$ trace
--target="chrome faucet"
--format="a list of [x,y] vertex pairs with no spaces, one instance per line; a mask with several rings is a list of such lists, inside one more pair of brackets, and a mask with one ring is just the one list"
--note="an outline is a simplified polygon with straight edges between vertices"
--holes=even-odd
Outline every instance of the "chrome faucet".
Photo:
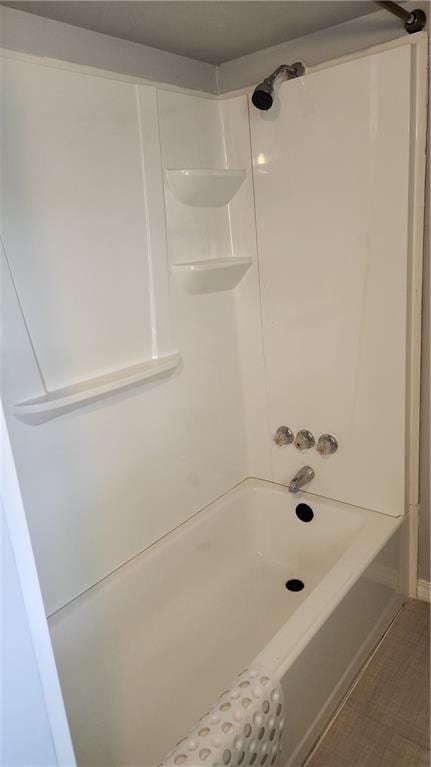
[[315,477],[315,473],[312,467],[307,465],[298,470],[298,471],[290,482],[288,486],[288,490],[292,493],[296,493],[306,484],[312,481]]

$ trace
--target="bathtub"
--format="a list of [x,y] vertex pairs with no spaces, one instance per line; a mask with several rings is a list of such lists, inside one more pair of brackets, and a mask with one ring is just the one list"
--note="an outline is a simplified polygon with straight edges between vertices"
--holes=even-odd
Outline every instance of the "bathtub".
[[[405,518],[395,518],[303,493],[292,496],[285,487],[249,478],[51,617],[49,623],[78,764],[84,766],[156,765],[217,698],[233,677],[253,660],[280,677],[286,699],[286,728],[280,765],[300,766],[351,682],[402,604],[407,588],[407,529]],[[304,582],[301,591],[289,591],[285,584],[292,579]],[[315,515],[309,522],[297,517],[298,505],[308,516]]]

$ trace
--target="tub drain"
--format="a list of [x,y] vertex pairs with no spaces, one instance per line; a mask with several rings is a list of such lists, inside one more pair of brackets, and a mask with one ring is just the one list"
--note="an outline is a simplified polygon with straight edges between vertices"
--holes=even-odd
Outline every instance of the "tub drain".
[[298,579],[291,579],[286,582],[286,588],[290,591],[294,592],[298,592],[302,590],[304,587],[304,582]]

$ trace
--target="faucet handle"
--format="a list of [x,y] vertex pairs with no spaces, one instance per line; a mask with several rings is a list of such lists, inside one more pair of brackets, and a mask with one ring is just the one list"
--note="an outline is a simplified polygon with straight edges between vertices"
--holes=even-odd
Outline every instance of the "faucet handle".
[[323,456],[332,454],[336,452],[338,448],[338,441],[333,435],[329,434],[324,434],[319,437],[316,449],[319,453],[319,454]]
[[281,426],[277,428],[273,440],[277,446],[281,447],[282,446],[291,444],[294,440],[294,434],[292,430],[287,426]]
[[313,434],[309,430],[303,429],[298,432],[296,436],[295,443],[295,447],[299,450],[304,450],[312,448],[315,444],[315,439]]

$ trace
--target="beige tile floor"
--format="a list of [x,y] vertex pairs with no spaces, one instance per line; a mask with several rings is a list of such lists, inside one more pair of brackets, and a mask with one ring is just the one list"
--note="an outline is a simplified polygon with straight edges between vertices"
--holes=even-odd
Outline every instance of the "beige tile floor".
[[368,667],[332,725],[307,763],[307,767],[430,767],[430,605],[416,600],[410,600],[404,607],[380,646]]

